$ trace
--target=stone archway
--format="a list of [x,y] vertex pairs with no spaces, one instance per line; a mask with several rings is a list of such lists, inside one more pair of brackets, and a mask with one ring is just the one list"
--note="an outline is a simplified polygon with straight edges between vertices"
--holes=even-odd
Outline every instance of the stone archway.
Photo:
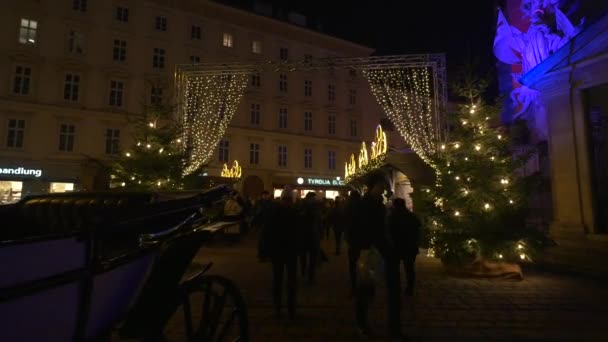
[[250,175],[245,178],[243,184],[243,188],[242,192],[244,197],[254,198],[258,197],[264,190],[264,184],[263,180],[259,177],[254,175]]

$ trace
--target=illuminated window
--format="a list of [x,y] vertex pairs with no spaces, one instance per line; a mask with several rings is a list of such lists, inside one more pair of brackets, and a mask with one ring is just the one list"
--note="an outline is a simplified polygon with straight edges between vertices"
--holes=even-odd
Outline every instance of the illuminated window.
[[331,190],[326,190],[325,193],[325,198],[330,199],[334,199],[340,195],[339,191]]
[[261,54],[262,52],[262,45],[261,41],[255,40],[253,40],[252,43],[252,53],[257,54]]
[[0,204],[7,204],[14,203],[20,200],[22,191],[23,182],[17,181],[0,181]]
[[229,33],[223,33],[223,46],[226,47],[232,48],[233,46],[233,35]]
[[74,183],[69,183],[54,182],[50,183],[50,193],[59,193],[70,192],[74,191]]
[[19,34],[19,42],[22,44],[35,44],[37,36],[37,21],[29,19],[23,18],[21,20]]

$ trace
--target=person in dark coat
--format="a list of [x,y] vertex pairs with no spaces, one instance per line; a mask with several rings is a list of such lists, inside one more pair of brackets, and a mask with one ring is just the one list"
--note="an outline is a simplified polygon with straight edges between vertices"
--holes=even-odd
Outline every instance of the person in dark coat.
[[358,225],[359,220],[358,216],[361,215],[359,208],[361,197],[360,193],[353,190],[350,194],[345,209],[345,239],[348,245],[348,265],[351,284],[351,293],[354,294],[356,289],[357,271],[356,273],[357,263],[360,253],[360,249],[358,241],[360,241]]
[[300,259],[302,271],[302,275],[307,277],[310,284],[315,282],[316,269],[321,253],[320,241],[322,232],[322,208],[319,201],[316,200],[316,195],[313,191],[306,194],[304,201],[301,203],[300,222],[302,231],[303,247],[301,251]]
[[[384,204],[382,195],[386,186],[384,178],[381,174],[371,175],[368,180],[367,185],[368,190],[361,201],[359,208],[361,215],[357,216],[358,222],[354,226],[355,230],[352,239],[354,244],[360,251],[367,250],[373,247],[381,254],[384,262],[384,272],[387,291],[388,328],[391,338],[402,340],[405,339],[401,332],[400,313],[400,292],[399,259],[397,253],[389,240],[386,225],[386,208]],[[369,335],[370,331],[367,318],[369,303],[369,289],[362,288],[362,284],[357,284],[356,296],[355,301],[357,326],[362,334]]]
[[273,274],[273,283],[272,290],[276,316],[280,318],[282,306],[283,281],[285,273],[287,274],[287,282],[286,286],[287,294],[287,308],[289,317],[294,319],[296,312],[297,257],[298,255],[298,225],[296,224],[298,219],[290,191],[283,191],[280,199],[272,204],[271,214],[267,225],[263,227],[261,238],[264,241],[259,244],[260,249],[259,254],[261,258],[269,258],[272,264]]
[[331,224],[333,228],[335,241],[335,254],[340,256],[342,240],[342,237],[346,229],[347,222],[346,211],[346,204],[343,198],[338,195],[335,199],[335,205],[330,215],[331,220]]
[[405,200],[400,198],[393,199],[393,208],[390,213],[388,221],[389,231],[392,240],[398,253],[400,259],[403,263],[404,270],[406,275],[406,282],[405,295],[412,296],[415,282],[415,259],[419,252],[419,240],[421,223],[415,215],[407,209]]

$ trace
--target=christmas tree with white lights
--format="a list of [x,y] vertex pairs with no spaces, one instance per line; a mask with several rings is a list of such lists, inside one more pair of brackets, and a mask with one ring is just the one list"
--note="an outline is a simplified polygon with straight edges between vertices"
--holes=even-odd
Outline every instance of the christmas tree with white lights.
[[174,118],[173,110],[170,106],[162,104],[153,104],[144,106],[141,114],[134,119],[134,146],[121,150],[122,155],[113,164],[111,174],[111,180],[114,185],[129,190],[177,190],[183,188],[183,172],[185,156],[180,139],[181,128],[179,124]]
[[424,216],[429,243],[429,253],[440,258],[447,264],[464,265],[481,260],[504,262],[523,262],[532,260],[535,253],[549,241],[534,227],[526,226],[527,208],[527,194],[534,189],[535,176],[522,176],[519,172],[529,158],[530,153],[514,153],[505,129],[492,126],[499,121],[500,107],[484,104],[480,99],[481,90],[470,85],[458,89],[458,94],[468,99],[469,103],[461,106],[458,112],[450,115],[448,141],[439,145],[439,149],[433,161],[437,169],[437,178],[435,186],[424,188],[417,194],[417,211]]

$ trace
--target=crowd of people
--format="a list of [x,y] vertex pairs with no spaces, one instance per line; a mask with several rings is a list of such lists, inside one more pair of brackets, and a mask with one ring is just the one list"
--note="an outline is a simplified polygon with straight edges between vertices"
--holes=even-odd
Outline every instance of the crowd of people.
[[[286,306],[288,317],[293,320],[296,316],[297,304],[296,298],[298,269],[309,285],[315,284],[317,267],[329,259],[321,247],[321,239],[328,239],[333,230],[336,256],[342,254],[343,238],[348,248],[348,271],[350,279],[350,289],[354,302],[355,319],[358,330],[364,336],[372,335],[367,316],[368,308],[374,296],[376,281],[381,280],[385,282],[387,291],[388,327],[390,335],[398,340],[404,339],[400,327],[401,284],[399,266],[403,264],[406,282],[403,292],[406,296],[414,295],[415,273],[414,264],[418,251],[420,223],[414,214],[407,209],[405,200],[385,193],[386,186],[382,177],[370,177],[366,185],[367,190],[363,195],[353,190],[348,196],[339,196],[332,200],[317,197],[315,192],[308,192],[304,199],[297,198],[289,187],[285,188],[278,199],[273,199],[267,191],[254,203],[245,204],[238,194],[226,202],[225,215],[230,219],[241,219],[243,232],[251,228],[258,233],[258,256],[261,261],[269,261],[272,265],[273,274],[272,291],[276,317],[282,316],[284,291],[287,299]],[[381,261],[383,280],[369,275],[378,273],[372,261]]]

